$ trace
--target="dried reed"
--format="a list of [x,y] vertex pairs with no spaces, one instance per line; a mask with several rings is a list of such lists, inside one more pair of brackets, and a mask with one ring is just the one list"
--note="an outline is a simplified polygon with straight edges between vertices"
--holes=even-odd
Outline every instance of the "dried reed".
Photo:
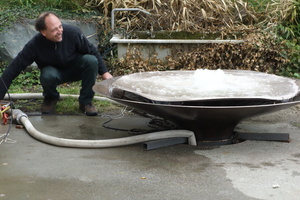
[[117,19],[116,23],[120,28],[124,28],[128,31],[133,29],[148,30],[151,28],[155,30],[184,31],[198,31],[217,28],[219,29],[223,27],[230,28],[239,25],[250,24],[257,20],[253,12],[249,7],[247,3],[242,0],[234,0],[236,1],[228,0],[143,0],[139,1],[135,0],[87,0],[86,5],[90,7],[97,7],[103,11],[105,17],[102,22],[109,28],[110,19],[108,20],[112,9],[117,8],[138,8],[146,10],[152,14],[148,16],[142,13],[130,12],[117,12],[115,18]]

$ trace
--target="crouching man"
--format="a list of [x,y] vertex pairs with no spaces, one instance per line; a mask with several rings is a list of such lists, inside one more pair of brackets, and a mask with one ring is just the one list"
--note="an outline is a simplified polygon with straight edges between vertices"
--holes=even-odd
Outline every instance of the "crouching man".
[[92,88],[96,81],[97,75],[100,74],[103,79],[108,79],[113,77],[108,71],[98,51],[87,39],[78,28],[70,25],[63,24],[55,13],[49,12],[45,12],[38,17],[35,23],[35,27],[38,32],[24,47],[2,74],[0,82],[0,100],[3,99],[9,87],[14,79],[28,66],[35,62],[40,70],[40,80],[43,90],[44,100],[41,109],[43,114],[48,114],[54,111],[56,105],[60,97],[56,88],[59,85],[67,82],[82,81],[79,99],[79,108],[89,116],[93,116],[97,115],[97,111],[92,102],[94,95]]

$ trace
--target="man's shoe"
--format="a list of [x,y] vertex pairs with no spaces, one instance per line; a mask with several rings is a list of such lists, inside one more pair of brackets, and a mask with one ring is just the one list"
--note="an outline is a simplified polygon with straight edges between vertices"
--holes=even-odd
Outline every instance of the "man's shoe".
[[48,114],[52,113],[55,109],[55,107],[58,101],[58,99],[45,99],[44,98],[43,103],[41,107],[41,110],[42,114]]
[[84,105],[80,104],[80,107],[79,107],[82,112],[83,112],[88,116],[96,116],[98,115],[97,110],[93,105],[94,104],[89,103],[91,104]]

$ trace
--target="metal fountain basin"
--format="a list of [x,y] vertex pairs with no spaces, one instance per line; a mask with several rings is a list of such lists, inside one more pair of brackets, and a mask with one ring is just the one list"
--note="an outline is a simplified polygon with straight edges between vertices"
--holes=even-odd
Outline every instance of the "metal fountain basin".
[[[158,95],[150,92],[146,92],[139,89],[136,90],[134,84],[144,84],[141,82],[145,81],[151,84],[148,79],[153,77],[162,79],[166,77],[179,76],[183,74],[190,75],[196,71],[173,71],[151,72],[146,72],[116,77],[96,83],[93,89],[96,93],[107,97],[115,101],[128,106],[171,121],[182,127],[194,132],[197,140],[198,145],[208,142],[231,141],[234,135],[234,128],[240,121],[251,117],[269,113],[285,109],[300,103],[300,99],[299,92],[300,84],[299,80],[272,75],[264,73],[244,70],[223,70],[225,74],[234,75],[238,77],[243,76],[247,77],[252,76],[269,81],[270,94],[264,95],[260,92],[256,95],[249,96],[247,91],[236,96],[232,95],[226,97],[226,92],[219,95],[213,96],[209,93],[205,96],[194,98],[189,98],[181,96],[174,97],[162,94]],[[134,83],[124,84],[124,76],[127,81],[133,79]],[[166,80],[172,84],[173,81]]]

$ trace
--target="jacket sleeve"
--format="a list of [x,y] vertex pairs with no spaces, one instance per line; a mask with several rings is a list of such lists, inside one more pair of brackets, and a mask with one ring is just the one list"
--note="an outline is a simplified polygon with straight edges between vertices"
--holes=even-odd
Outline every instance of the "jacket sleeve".
[[30,44],[26,44],[24,48],[21,51],[13,60],[4,71],[1,76],[0,79],[0,100],[2,100],[7,92],[12,82],[27,66],[31,65],[34,61],[34,53],[32,48]]
[[99,65],[98,68],[98,74],[102,75],[103,74],[107,72],[108,72],[107,68],[100,54],[94,45],[88,41],[88,40],[81,31],[78,36],[79,36],[78,40],[79,44],[79,51],[84,54],[90,54],[96,56],[96,57],[98,60]]

